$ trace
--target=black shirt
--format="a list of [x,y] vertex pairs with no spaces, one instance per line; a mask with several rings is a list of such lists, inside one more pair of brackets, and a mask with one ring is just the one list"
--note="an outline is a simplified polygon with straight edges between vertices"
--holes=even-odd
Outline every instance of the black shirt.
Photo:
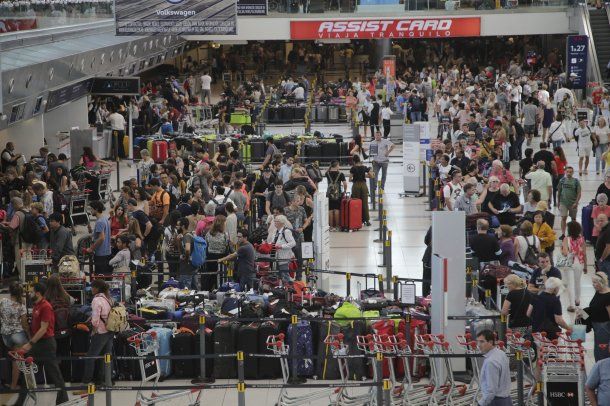
[[606,196],[610,198],[610,188],[606,187],[605,183],[602,183],[598,188],[595,196],[596,196],[602,193],[606,194]]
[[600,260],[607,244],[610,244],[610,223],[601,230],[596,243],[594,251],[596,260]]
[[459,167],[463,173],[467,172],[466,168],[467,169],[470,163],[470,159],[464,156],[460,157],[462,158],[455,157],[451,160],[450,165]]
[[493,214],[489,208],[489,202],[491,202],[495,195],[499,193],[499,189],[498,191],[491,191],[487,190],[486,196],[481,206],[481,211],[484,212],[488,213],[493,215]]
[[554,277],[561,279],[561,273],[556,267],[551,267],[547,273],[543,275],[541,268],[536,268],[532,274],[531,278],[529,283],[534,285],[538,288],[544,290],[544,281],[543,276],[546,276],[547,278]]
[[506,297],[506,300],[510,302],[509,323],[509,328],[522,327],[527,327],[531,325],[531,320],[527,315],[528,308],[531,303],[531,293],[526,289],[511,290]]
[[545,163],[545,170],[550,173],[552,173],[551,168],[552,162],[554,162],[554,155],[551,151],[545,150],[541,150],[537,152],[536,152],[533,157],[533,162],[536,163],[540,161],[544,161]]
[[274,177],[275,176],[271,175],[268,181],[265,181],[264,177],[259,178],[256,182],[253,189],[253,193],[264,193],[275,190],[274,189]]
[[353,178],[352,182],[365,182],[366,180],[366,175],[369,171],[369,167],[362,166],[356,165],[358,166],[353,166],[350,170],[351,175],[352,174]]
[[144,235],[146,228],[146,224],[151,221],[150,220],[148,216],[146,215],[144,211],[140,210],[137,210],[133,212],[131,216],[138,221],[140,228],[142,234]]
[[470,247],[474,252],[478,259],[482,262],[487,262],[497,260],[499,255],[500,249],[499,243],[497,239],[491,235],[485,234],[477,234],[470,239]]
[[561,302],[558,296],[545,292],[543,292],[538,295],[533,296],[532,327],[533,332],[540,332],[545,319],[547,319],[553,324],[558,327],[554,317],[556,315],[561,316],[562,314]]
[[[501,193],[497,193],[491,200],[491,204],[496,210],[501,211],[504,209],[509,209],[518,207],[520,205],[518,196],[514,192],[510,192],[507,196],[502,195]],[[507,212],[500,213],[496,215],[501,223],[499,224],[515,225],[515,214],[510,211],[505,211]]]
[[607,307],[610,306],[610,292],[603,294],[596,292],[593,297],[587,309],[585,309],[586,313],[589,314],[591,322],[606,322],[610,321],[610,315],[608,314]]

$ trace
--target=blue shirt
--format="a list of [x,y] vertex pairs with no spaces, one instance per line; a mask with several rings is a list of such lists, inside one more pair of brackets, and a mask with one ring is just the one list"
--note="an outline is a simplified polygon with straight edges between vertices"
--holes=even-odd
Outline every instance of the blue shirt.
[[95,226],[93,234],[93,240],[96,241],[99,237],[102,232],[104,233],[104,239],[102,243],[96,248],[94,252],[95,256],[107,256],[111,255],[111,231],[109,218],[105,216],[96,220]]
[[593,367],[589,374],[586,384],[589,389],[597,390],[597,403],[600,405],[610,405],[610,357],[597,362]]
[[505,398],[510,396],[511,388],[511,384],[509,364],[509,360],[506,354],[500,348],[495,347],[484,355],[484,361],[481,369],[480,384],[482,397],[479,401],[479,405],[484,406],[490,405],[495,397]]

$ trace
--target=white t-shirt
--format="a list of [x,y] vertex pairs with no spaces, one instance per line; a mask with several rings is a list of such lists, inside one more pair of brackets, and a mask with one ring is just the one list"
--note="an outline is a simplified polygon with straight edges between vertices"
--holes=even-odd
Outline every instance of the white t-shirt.
[[125,130],[125,126],[126,122],[124,118],[121,114],[115,112],[115,113],[110,114],[108,117],[108,121],[110,124],[112,130]]
[[549,102],[550,96],[549,92],[546,90],[540,90],[538,93],[538,98],[539,102],[543,105],[545,105]]
[[304,88],[300,86],[299,86],[292,91],[294,92],[292,92],[295,97],[295,99],[302,100],[304,99]]
[[579,127],[575,130],[574,135],[578,137],[578,147],[584,148],[592,146],[591,133],[591,131],[586,127],[583,128]]
[[600,141],[600,144],[606,144],[609,142],[610,128],[607,124],[605,127],[601,128],[597,126],[593,127],[592,132],[596,134]]
[[520,85],[519,86],[515,86],[511,91],[511,101],[514,102],[519,102],[521,98],[521,95],[522,89]]
[[211,89],[211,85],[212,79],[209,75],[204,75],[200,77],[201,82],[202,90],[209,90]]
[[387,107],[385,107],[381,110],[381,114],[382,120],[390,120],[392,112],[391,108]]
[[[463,189],[463,184],[453,184],[453,182],[449,182],[443,189],[443,195],[446,202],[450,202],[452,207],[453,207],[457,198],[462,195]],[[448,210],[447,205],[444,209]]]
[[561,122],[555,121],[554,121],[549,128],[549,133],[552,141],[565,141],[567,140],[569,136],[567,132],[566,125]]
[[444,166],[439,164],[437,165],[438,167],[439,175],[441,179],[445,179],[447,178],[452,167],[453,166],[449,165]]

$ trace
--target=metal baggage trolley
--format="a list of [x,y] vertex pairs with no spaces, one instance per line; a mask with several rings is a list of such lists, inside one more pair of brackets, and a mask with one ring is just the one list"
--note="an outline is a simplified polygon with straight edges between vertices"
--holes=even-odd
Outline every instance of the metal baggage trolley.
[[27,250],[20,250],[21,263],[20,276],[20,280],[27,282],[37,282],[42,278],[47,277],[51,272],[52,261],[51,256],[51,250],[43,249],[31,249]]
[[69,223],[71,227],[73,235],[76,235],[75,226],[78,225],[82,225],[89,226],[90,220],[87,210],[88,196],[86,190],[72,190],[69,194],[65,194],[68,201],[69,214],[68,212],[69,219]]

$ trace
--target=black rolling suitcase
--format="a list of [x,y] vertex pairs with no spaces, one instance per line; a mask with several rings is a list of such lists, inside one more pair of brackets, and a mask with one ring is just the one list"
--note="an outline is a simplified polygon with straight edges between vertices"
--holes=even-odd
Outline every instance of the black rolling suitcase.
[[318,348],[317,371],[317,375],[318,379],[329,380],[340,378],[340,374],[337,359],[333,356],[330,345],[323,343],[328,335],[338,335],[341,331],[340,326],[336,323],[329,320],[313,324],[318,326]]
[[256,161],[260,161],[264,160],[265,154],[265,143],[261,140],[254,140],[252,141],[251,142],[251,159]]
[[289,106],[285,106],[278,109],[279,121],[281,123],[291,123],[294,119],[294,107]]
[[[214,353],[214,348],[213,331],[206,328],[205,337],[205,348],[206,354],[210,354]],[[214,362],[214,358],[206,358],[205,361],[206,374],[205,374],[207,378],[211,378],[213,376]],[[200,355],[200,337],[198,333],[196,333],[194,339],[194,354]],[[200,360],[196,359],[194,364],[195,368],[195,375],[200,376],[201,369],[200,368]]]
[[321,156],[321,147],[319,144],[313,145],[315,144],[305,144],[303,150],[304,150],[303,155],[305,163],[306,162],[312,162],[320,160]]
[[[238,335],[239,334],[240,324],[235,322],[221,322],[215,326],[213,338],[214,342],[214,354],[230,354],[236,352]],[[214,378],[219,379],[233,379],[237,377],[237,368],[235,358],[228,357],[226,358],[216,358],[214,366]]]
[[[366,322],[362,320],[351,321],[347,326],[341,328],[341,331],[344,335],[344,343],[348,346],[348,355],[363,355],[362,351],[358,349],[356,336],[361,336],[366,334]],[[349,379],[351,380],[360,381],[367,376],[366,359],[364,358],[350,358],[348,361]]]
[[[259,325],[255,323],[247,325],[242,325],[240,328],[237,343],[237,351],[242,351],[246,354],[255,354],[258,350],[258,341]],[[244,374],[246,379],[258,379],[259,362],[259,358],[250,357],[246,356],[244,363]]]
[[339,158],[339,145],[335,142],[331,142],[327,143],[321,143],[321,154],[322,158],[321,161],[326,162],[330,162]]
[[339,160],[341,164],[347,164],[349,160],[349,144],[345,142],[340,142],[336,145],[338,145],[338,150]]
[[281,108],[275,107],[268,107],[267,110],[267,122],[270,123],[278,123],[279,121],[279,115],[278,110]]
[[285,156],[288,157],[293,157],[297,155],[297,147],[295,143],[293,142],[287,142],[284,146]]
[[[261,379],[276,379],[281,377],[281,371],[280,360],[277,358],[260,358],[258,367],[259,371],[258,377]],[[268,321],[261,324],[258,331],[258,354],[272,354],[272,351],[267,349],[266,341],[270,335],[276,335],[280,333],[278,325],[274,322]]]
[[[70,352],[72,356],[85,356],[89,350],[90,338],[90,331],[79,328],[73,328],[71,331],[71,337],[69,338]],[[85,365],[85,360],[75,360],[73,361],[69,361],[71,365],[70,377],[69,382],[82,382]],[[63,342],[66,339],[58,340],[57,350],[59,356],[61,351],[60,349],[61,341]],[[62,374],[64,374],[64,367],[61,367],[62,371]],[[67,378],[65,374],[63,379]]]
[[294,121],[299,122],[304,121],[306,110],[306,108],[304,107],[295,107],[294,110]]
[[[116,359],[116,369],[118,372],[118,376],[119,380],[130,381],[139,381],[141,378],[140,366],[138,360],[132,360]],[[137,356],[135,349],[130,344],[128,339],[140,331],[136,329],[128,329],[128,330],[118,333],[115,338],[114,345],[114,352],[117,357],[122,356]]]
[[[180,333],[173,335],[171,339],[171,351],[172,355],[190,355],[195,354],[198,349],[195,348],[195,335],[191,332],[180,332]],[[174,378],[194,378],[196,375],[196,366],[199,360],[193,359],[181,359],[172,361],[173,375]]]

